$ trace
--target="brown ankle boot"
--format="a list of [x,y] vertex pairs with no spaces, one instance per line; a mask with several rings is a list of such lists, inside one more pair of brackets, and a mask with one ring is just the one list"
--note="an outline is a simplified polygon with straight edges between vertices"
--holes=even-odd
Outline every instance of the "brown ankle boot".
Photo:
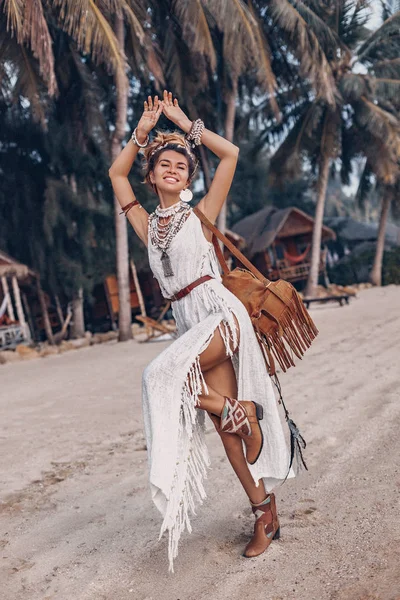
[[261,452],[263,445],[263,434],[258,421],[263,418],[263,408],[260,404],[250,401],[239,401],[225,396],[225,404],[220,418],[221,422],[220,428],[222,432],[235,433],[244,441],[246,448],[246,459],[249,464],[254,464],[257,460]]
[[256,519],[254,527],[254,533],[252,538],[245,548],[243,555],[245,557],[255,557],[263,553],[274,539],[278,539],[280,536],[280,527],[276,509],[275,494],[270,492],[263,504],[256,505],[252,505],[252,509]]

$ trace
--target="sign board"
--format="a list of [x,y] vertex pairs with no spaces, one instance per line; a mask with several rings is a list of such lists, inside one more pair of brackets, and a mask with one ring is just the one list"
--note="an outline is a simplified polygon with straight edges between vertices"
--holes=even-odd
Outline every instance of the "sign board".
[[11,325],[7,326],[0,326],[0,350],[13,349],[19,344],[25,342],[29,342],[29,339],[26,334],[26,328],[20,325]]

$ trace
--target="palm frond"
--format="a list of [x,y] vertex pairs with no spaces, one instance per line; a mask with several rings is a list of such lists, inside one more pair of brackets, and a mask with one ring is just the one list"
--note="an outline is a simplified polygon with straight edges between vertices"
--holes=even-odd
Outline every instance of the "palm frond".
[[216,54],[206,13],[205,8],[202,4],[201,0],[193,0],[190,2],[183,2],[180,0],[173,0],[172,8],[178,19],[185,39],[192,52],[197,52],[207,57],[212,71],[215,71],[217,62]]
[[368,160],[367,160],[362,171],[357,189],[355,196],[356,205],[365,210],[366,205],[370,194],[373,188],[375,180],[375,177]]
[[165,25],[165,41],[162,49],[164,62],[166,68],[165,75],[167,81],[171,82],[173,88],[176,95],[182,96],[185,77],[182,64],[180,59],[181,55],[173,26],[170,20]]
[[46,104],[43,100],[44,87],[40,76],[37,71],[35,63],[29,55],[27,49],[19,45],[20,57],[18,78],[16,86],[16,93],[29,99],[33,120],[41,124],[44,129],[47,129],[46,120]]
[[309,2],[312,8],[308,7],[306,2],[302,2],[301,0],[292,0],[290,3],[302,18],[307,25],[315,34],[318,38],[320,44],[323,49],[325,54],[329,54],[334,48],[341,47],[342,43],[336,31],[330,26],[328,18],[329,12],[322,2]]
[[349,48],[353,48],[367,37],[370,31],[366,27],[370,20],[372,12],[371,9],[371,0],[343,0],[341,8],[341,15],[338,34],[343,41]]
[[11,30],[11,35],[16,37],[18,43],[22,43],[24,40],[23,30],[24,20],[24,0],[0,0],[0,9],[3,8],[3,12],[5,13],[7,21],[7,31]]
[[[397,118],[372,102],[365,97],[362,97],[360,102],[354,104],[355,112],[354,118],[356,124],[363,132],[363,136],[369,135],[373,136],[374,140],[381,140],[379,145],[383,144],[387,149],[390,155],[390,162],[397,163],[400,159],[400,124]],[[376,159],[381,158],[376,155]]]
[[395,12],[400,11],[400,1],[398,0],[391,0],[390,2],[386,0],[380,0],[381,10],[381,15],[382,21],[384,21],[391,17]]
[[358,60],[367,59],[370,54],[382,43],[387,41],[393,35],[398,35],[400,24],[400,11],[398,11],[384,22],[378,29],[374,31],[360,47],[358,51]]
[[313,153],[318,144],[317,137],[313,133],[321,127],[324,111],[321,104],[310,102],[304,105],[301,115],[287,132],[286,136],[274,154],[271,158],[270,167],[270,173],[269,177],[271,185],[281,184],[286,178],[293,179],[300,174],[303,157],[303,152]]
[[152,74],[155,80],[156,84],[159,88],[165,87],[164,68],[163,61],[158,48],[154,42],[147,47],[146,60],[146,64],[150,73]]
[[163,67],[163,63],[151,24],[151,11],[148,5],[143,4],[140,0],[106,0],[109,4],[109,16],[120,11],[124,18],[126,32],[125,51],[129,65],[136,76],[142,75],[147,82],[150,73],[154,78],[156,83],[159,87],[165,86]]
[[140,15],[135,12],[129,4],[129,3],[125,1],[121,3],[121,7],[123,12],[127,18],[127,25],[128,31],[133,37],[135,46],[139,44],[139,45],[143,46],[146,37],[145,32],[141,23]]
[[100,9],[95,0],[75,0],[73,3],[68,0],[53,0],[55,6],[60,8],[58,18],[58,22],[61,28],[67,32],[74,40],[81,51],[91,56],[95,63],[100,64],[104,64],[110,73],[115,72],[125,73],[126,58],[122,49],[120,49],[111,25]]
[[369,83],[369,79],[363,75],[358,73],[345,73],[341,78],[339,84],[339,89],[342,95],[345,102],[350,102],[358,101],[363,96],[369,96],[371,89]]
[[280,114],[276,98],[277,82],[271,66],[271,50],[266,37],[263,33],[261,24],[256,15],[252,2],[250,0],[249,6],[251,13],[257,24],[255,29],[256,43],[259,51],[256,69],[257,69],[256,78],[260,84],[261,88],[266,90],[268,96],[268,100],[276,119],[280,120]]
[[328,108],[324,110],[322,133],[318,152],[320,160],[321,159],[325,158],[329,160],[336,158],[340,153],[342,142],[341,115],[339,110],[330,110]]
[[83,61],[80,55],[74,48],[70,48],[70,58],[73,63],[75,70],[71,77],[72,81],[69,87],[73,87],[78,88],[73,96],[73,100],[76,106],[77,118],[80,119],[84,115],[85,122],[79,129],[79,123],[75,123],[74,132],[81,132],[84,134],[89,131],[92,135],[95,130],[98,136],[103,136],[103,139],[107,137],[106,126],[103,113],[99,110],[99,106],[102,96],[102,92],[101,88],[93,74],[88,67],[87,63]]
[[400,58],[396,58],[392,59],[388,59],[373,62],[370,70],[371,70],[376,77],[390,78],[394,78],[396,79],[400,78]]
[[44,13],[41,0],[0,0],[0,11],[2,7],[7,19],[7,29],[16,39],[19,44],[28,46],[39,63],[40,71],[42,77],[47,86],[50,97],[57,93],[57,87],[54,70],[54,57],[52,49],[52,41]]
[[393,160],[392,156],[386,145],[380,139],[371,137],[371,143],[364,145],[363,153],[366,157],[371,170],[376,177],[378,182],[388,185],[393,185],[399,175],[399,168],[397,162]]
[[34,56],[38,59],[40,67],[40,72],[47,86],[50,97],[57,93],[57,87],[54,69],[54,57],[52,49],[52,40],[43,10],[41,1],[26,0],[25,6],[24,19],[23,37],[29,44],[32,50]]
[[377,97],[390,102],[393,102],[400,106],[400,79],[380,78],[373,78],[373,86]]
[[290,40],[290,45],[294,54],[299,61],[302,74],[310,80],[314,87],[318,96],[323,98],[329,103],[333,105],[336,103],[337,90],[331,68],[319,39],[312,29],[294,6],[287,0],[271,0],[268,7],[268,11],[275,23],[277,23],[281,30]]
[[303,161],[303,157],[301,152],[295,151],[298,143],[301,138],[301,128],[302,124],[299,120],[288,134],[285,139],[271,158],[270,163],[270,168],[268,178],[269,185],[274,186],[281,186],[285,180],[293,180],[300,175]]
[[271,60],[268,45],[264,39],[259,23],[252,5],[248,5],[242,0],[234,0],[219,2],[212,0],[202,0],[217,24],[218,29],[223,33],[223,50],[224,60],[234,79],[250,69],[255,69],[257,79],[262,88],[271,93],[275,89],[276,83],[271,66]]
[[44,130],[47,128],[46,114],[49,96],[40,71],[40,66],[37,60],[33,55],[31,49],[18,41],[16,35],[11,36],[7,34],[5,21],[0,19],[0,63],[1,85],[1,94],[7,104],[11,103],[24,109],[27,114],[31,114],[34,122],[39,123]]
[[119,1],[119,4],[123,12],[127,18],[127,26],[132,35],[134,35],[136,39],[136,43],[143,45],[146,39],[146,35],[142,24],[146,17],[146,12],[141,4],[127,0],[123,0],[123,2]]

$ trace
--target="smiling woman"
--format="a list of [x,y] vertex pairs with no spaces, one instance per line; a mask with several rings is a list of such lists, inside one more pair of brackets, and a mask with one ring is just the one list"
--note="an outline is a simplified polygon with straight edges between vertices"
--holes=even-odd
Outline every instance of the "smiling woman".
[[[143,374],[143,413],[148,452],[151,491],[153,500],[163,516],[161,532],[169,531],[168,551],[171,571],[181,534],[186,527],[190,532],[190,513],[194,513],[196,502],[202,502],[206,495],[203,483],[209,462],[204,433],[204,419],[207,412],[220,436],[230,462],[247,494],[256,517],[254,533],[244,552],[245,557],[260,555],[280,533],[274,495],[270,490],[287,475],[289,458],[272,386],[250,318],[244,305],[223,285],[210,233],[202,224],[187,202],[192,195],[189,189],[198,164],[194,148],[203,142],[220,160],[208,193],[199,201],[198,208],[214,223],[228,194],[237,164],[238,147],[205,128],[200,119],[192,123],[169,93],[165,91],[162,103],[157,97],[144,102],[144,112],[132,137],[110,169],[110,175],[115,192],[124,212],[140,238],[148,248],[149,262],[164,297],[171,300],[173,313],[177,324],[178,338],[147,366]],[[140,148],[144,148],[146,162],[145,180],[157,195],[159,204],[150,215],[140,206],[128,181],[128,174]],[[184,132],[158,133],[150,143],[149,134],[162,112]],[[295,474],[291,468],[288,477]]]
[[[169,133],[157,132],[155,139],[147,147],[144,152],[146,159],[146,170],[145,181],[150,184],[152,188],[156,193],[166,191],[167,193],[171,185],[178,185],[178,188],[174,188],[175,194],[177,193],[181,196],[189,186],[197,170],[197,159],[191,150],[189,144],[182,145],[184,141],[183,136],[178,133]],[[186,186],[182,189],[182,183]],[[164,181],[168,186],[163,185]]]

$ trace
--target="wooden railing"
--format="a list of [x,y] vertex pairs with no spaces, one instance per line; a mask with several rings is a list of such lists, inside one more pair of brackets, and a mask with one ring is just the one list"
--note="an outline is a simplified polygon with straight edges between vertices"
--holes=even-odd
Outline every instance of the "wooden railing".
[[[277,278],[281,278],[290,281],[296,281],[305,279],[308,277],[310,269],[310,262],[303,262],[299,264],[289,266],[285,260],[279,260],[277,263]],[[325,253],[323,250],[320,257],[319,272],[323,272],[325,267]]]
[[284,279],[290,281],[302,280],[307,278],[310,270],[310,263],[303,263],[293,266],[282,266],[277,269],[279,278]]

